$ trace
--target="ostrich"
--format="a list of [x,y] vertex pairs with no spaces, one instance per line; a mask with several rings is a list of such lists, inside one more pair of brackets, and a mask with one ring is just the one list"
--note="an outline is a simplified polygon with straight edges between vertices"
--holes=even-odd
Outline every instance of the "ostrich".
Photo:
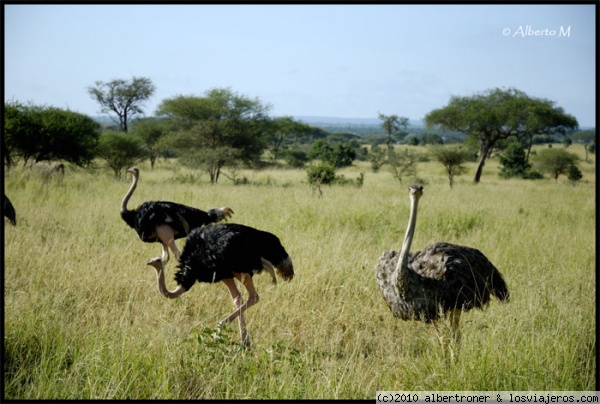
[[[409,253],[416,225],[417,206],[423,191],[422,184],[409,185],[409,193],[411,204],[410,217],[403,244],[400,252],[393,251],[385,252],[379,259],[376,266],[376,277],[384,298],[394,316],[406,320],[421,320],[435,325],[437,330],[437,320],[448,315],[453,336],[456,342],[460,341],[459,319],[462,311],[467,311],[475,307],[481,309],[490,302],[490,293],[503,302],[509,302],[509,292],[503,277],[494,265],[478,249],[442,242],[434,243],[419,251]],[[443,340],[438,332],[438,337]]]
[[8,197],[4,194],[3,207],[4,216],[8,219],[13,226],[16,226],[16,213],[14,208],[11,202]]
[[[252,280],[253,275],[262,272],[264,268],[271,274],[272,280],[276,283],[275,271],[283,280],[290,281],[294,275],[292,260],[282,245],[278,237],[268,232],[238,224],[226,224],[222,223],[193,229],[188,236],[180,258],[175,277],[178,286],[173,292],[166,289],[163,260],[158,256],[147,263],[156,269],[159,292],[168,298],[176,298],[191,288],[195,282],[214,283],[221,281],[227,286],[236,310],[219,322],[219,326],[238,318],[242,343],[245,348],[250,346],[243,314],[245,310],[259,301],[259,297]],[[242,304],[242,297],[235,283],[234,278],[241,282],[249,293],[248,300]]]
[[134,177],[131,186],[122,200],[120,214],[122,219],[137,232],[140,239],[145,242],[162,242],[162,258],[166,263],[169,259],[168,247],[170,247],[176,259],[179,260],[180,253],[175,243],[176,239],[186,237],[194,228],[228,219],[234,213],[229,207],[215,208],[207,212],[191,207],[173,202],[159,201],[144,202],[135,210],[127,210],[127,204],[135,189],[139,178],[139,171],[137,167],[126,169]]

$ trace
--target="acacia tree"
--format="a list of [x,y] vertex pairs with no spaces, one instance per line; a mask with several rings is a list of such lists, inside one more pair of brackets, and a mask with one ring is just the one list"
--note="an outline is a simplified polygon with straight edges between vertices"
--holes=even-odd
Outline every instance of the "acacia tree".
[[151,164],[151,169],[153,169],[160,150],[161,140],[169,131],[169,124],[168,120],[163,120],[155,118],[148,118],[134,121],[131,126],[131,133],[141,141],[145,148]]
[[367,156],[367,160],[371,163],[371,167],[373,172],[377,172],[385,163],[386,157],[386,153],[384,149],[375,144],[371,148]]
[[[129,81],[122,79],[115,79],[108,82],[96,81],[94,86],[87,89],[92,98],[100,104],[101,108],[101,112],[106,113],[119,125],[121,131],[128,132],[128,123],[137,115],[143,113],[142,107],[143,103],[151,97],[155,91],[155,86],[149,78],[141,77],[134,77]],[[111,113],[116,114],[117,118],[109,114]]]
[[98,146],[98,157],[106,161],[107,165],[113,170],[115,177],[120,178],[125,168],[134,165],[145,157],[145,151],[140,139],[129,135],[121,131],[109,131],[102,132]]
[[276,158],[283,145],[285,139],[289,137],[294,137],[295,139],[310,132],[311,128],[310,126],[301,122],[296,121],[291,117],[286,116],[277,118],[271,120],[268,131],[272,146],[271,149],[274,158]]
[[540,150],[535,158],[535,162],[538,168],[542,171],[550,174],[555,180],[556,183],[559,175],[563,174],[563,175],[567,174],[570,167],[576,165],[578,160],[578,156],[563,149],[553,148],[547,148],[549,149]]
[[545,135],[555,135],[566,136],[578,128],[578,123],[576,119],[571,114],[566,114],[562,107],[556,107],[554,102],[546,99],[532,98],[528,97],[521,93],[521,97],[518,101],[519,106],[517,108],[521,113],[519,123],[515,124],[516,137],[526,146],[526,161],[529,161],[534,136]]
[[195,167],[203,167],[209,173],[211,184],[217,183],[223,167],[241,162],[250,163],[259,159],[266,146],[264,133],[269,121],[267,113],[271,106],[262,104],[258,99],[252,99],[234,92],[230,89],[216,88],[206,92],[204,97],[182,96],[164,100],[157,110],[157,114],[170,118],[177,131],[166,139],[167,143],[179,151],[182,163]]
[[416,175],[416,165],[418,158],[416,153],[407,149],[403,152],[397,152],[392,148],[388,150],[386,164],[388,165],[393,176],[395,178],[402,184],[403,178]]
[[88,116],[78,113],[53,107],[44,107],[32,105],[24,105],[17,102],[13,103],[5,103],[4,122],[3,149],[6,154],[5,163],[10,166],[15,158],[22,158],[25,166],[29,161],[37,162],[44,161],[62,160],[81,166],[88,164],[93,160],[96,146],[100,135],[100,125]]
[[382,120],[382,126],[385,131],[387,135],[386,144],[389,150],[392,148],[392,134],[396,133],[402,129],[402,128],[406,129],[408,126],[409,119],[405,117],[401,117],[397,115],[386,115],[378,112],[378,118]]
[[452,188],[454,183],[454,177],[458,176],[466,172],[467,168],[463,164],[467,161],[470,154],[469,152],[460,146],[453,145],[453,146],[434,145],[430,147],[430,152],[434,159],[443,165],[449,180],[450,189]]
[[501,140],[514,136],[520,139],[526,138],[531,139],[533,135],[542,132],[547,134],[558,133],[577,128],[577,120],[569,115],[565,114],[562,108],[554,107],[553,103],[549,101],[530,97],[521,91],[512,88],[505,90],[497,88],[468,97],[453,96],[446,107],[432,111],[425,116],[425,120],[427,127],[437,126],[444,129],[465,133],[470,138],[477,139],[479,150],[479,163],[475,173],[474,183],[480,182],[483,168],[495,145]]
[[584,146],[585,154],[585,161],[588,162],[588,151],[590,145],[594,144],[596,137],[596,129],[592,129],[578,132],[572,135],[572,139],[574,142],[582,144]]

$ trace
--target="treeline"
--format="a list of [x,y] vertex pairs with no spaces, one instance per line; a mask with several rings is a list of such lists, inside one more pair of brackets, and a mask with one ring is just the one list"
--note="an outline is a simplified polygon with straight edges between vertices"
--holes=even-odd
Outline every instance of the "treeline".
[[[42,161],[71,163],[80,166],[90,165],[96,159],[102,159],[118,178],[130,166],[147,159],[153,167],[159,157],[177,157],[182,165],[206,171],[212,183],[217,183],[224,168],[272,166],[302,168],[308,167],[316,181],[326,182],[324,178],[335,179],[335,169],[353,164],[355,160],[369,161],[374,171],[387,164],[399,179],[414,174],[414,163],[427,157],[395,152],[394,145],[430,146],[453,145],[460,153],[450,156],[453,163],[448,167],[450,180],[461,171],[459,167],[464,161],[480,161],[474,182],[478,182],[486,159],[509,150],[512,158],[522,151],[524,155],[523,167],[505,173],[521,173],[524,179],[532,176],[526,172],[532,145],[539,142],[550,142],[581,143],[589,152],[595,152],[595,131],[578,131],[578,121],[548,100],[533,98],[515,89],[495,89],[468,97],[453,97],[447,106],[430,112],[425,118],[426,128],[411,128],[407,117],[379,114],[381,127],[361,125],[319,127],[287,117],[270,117],[270,105],[225,88],[207,90],[202,96],[178,96],[162,100],[152,118],[142,118],[142,104],[154,93],[155,87],[149,79],[134,77],[131,81],[115,80],[107,83],[97,82],[87,91],[113,119],[114,126],[101,125],[88,116],[67,110],[5,101],[3,143],[4,164],[9,168],[20,160],[25,165]],[[446,155],[438,151],[427,154],[447,166],[442,157]]]

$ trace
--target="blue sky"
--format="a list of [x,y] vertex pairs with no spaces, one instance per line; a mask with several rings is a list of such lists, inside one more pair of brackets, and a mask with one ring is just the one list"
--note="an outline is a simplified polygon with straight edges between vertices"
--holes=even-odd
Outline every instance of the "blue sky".
[[162,100],[180,95],[203,96],[209,89],[227,87],[238,93],[271,105],[271,116],[312,116],[377,119],[378,112],[420,119],[431,110],[444,107],[452,95],[467,96],[493,88],[517,88],[534,97],[550,99],[576,118],[582,127],[595,126],[596,115],[595,5],[407,5],[125,5],[4,5],[5,61],[4,99],[65,108],[92,116],[101,115],[99,106],[89,95],[86,89],[97,81],[109,81],[116,78],[149,77],[157,87],[156,93],[145,105],[146,116],[152,116]]

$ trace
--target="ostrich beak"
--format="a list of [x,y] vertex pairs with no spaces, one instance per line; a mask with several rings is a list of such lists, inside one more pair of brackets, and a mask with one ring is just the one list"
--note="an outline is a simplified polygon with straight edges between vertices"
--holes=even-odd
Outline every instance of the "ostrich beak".
[[156,266],[155,264],[162,261],[162,259],[157,257],[158,258],[152,258],[149,262],[148,260],[147,265],[152,266],[156,268]]

